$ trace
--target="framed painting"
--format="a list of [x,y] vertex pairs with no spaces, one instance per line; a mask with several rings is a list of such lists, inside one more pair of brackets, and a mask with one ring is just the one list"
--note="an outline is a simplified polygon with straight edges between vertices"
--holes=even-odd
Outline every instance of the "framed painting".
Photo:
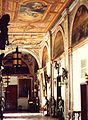
[[30,80],[28,79],[19,79],[19,97],[28,97],[29,92],[30,88]]

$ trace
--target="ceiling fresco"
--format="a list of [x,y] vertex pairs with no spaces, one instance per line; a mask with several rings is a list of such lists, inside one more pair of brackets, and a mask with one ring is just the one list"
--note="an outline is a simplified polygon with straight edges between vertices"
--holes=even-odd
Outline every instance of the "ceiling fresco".
[[15,44],[25,44],[26,46],[30,44],[31,46],[34,45],[36,46],[37,45],[41,44],[42,40],[43,41],[45,34],[46,33],[47,33],[55,23],[61,13],[70,3],[70,1],[68,0],[0,0],[0,16],[2,16],[4,14],[9,14],[10,16],[10,22],[8,27],[9,37],[9,41],[11,45]]
[[19,10],[18,19],[24,21],[30,21],[34,22],[37,21],[42,20],[43,17],[48,7],[45,3],[41,2],[28,2],[28,3],[21,5]]

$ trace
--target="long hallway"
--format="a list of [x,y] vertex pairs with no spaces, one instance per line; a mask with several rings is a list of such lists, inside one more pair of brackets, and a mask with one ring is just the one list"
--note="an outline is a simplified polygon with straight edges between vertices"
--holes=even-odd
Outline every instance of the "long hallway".
[[45,116],[41,113],[5,113],[4,116],[3,120],[57,120],[57,118],[52,118],[48,116]]
[[0,120],[45,120],[88,120],[88,57],[87,53],[88,49],[88,0],[0,0]]

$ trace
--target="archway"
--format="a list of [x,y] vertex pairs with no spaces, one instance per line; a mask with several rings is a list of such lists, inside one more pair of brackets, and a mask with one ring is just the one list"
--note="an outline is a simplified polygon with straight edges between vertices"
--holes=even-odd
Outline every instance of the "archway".
[[[39,107],[38,104],[39,106],[38,95],[38,85],[36,81],[37,81],[36,75],[38,68],[38,64],[35,58],[30,54],[26,52],[21,52],[21,65],[17,67],[13,65],[13,53],[10,53],[6,55],[3,61],[4,65],[3,74],[3,82],[6,83],[8,82],[7,79],[7,77],[10,77],[9,80],[9,84],[5,86],[3,86],[5,90],[4,93],[5,91],[6,102],[6,106],[5,106],[7,111],[10,111],[27,110],[34,112],[39,111]],[[16,88],[15,90],[16,94],[16,100],[14,97],[14,94],[10,94],[10,97],[11,95],[13,99],[12,99],[12,103],[11,105],[11,100],[9,96],[7,91],[9,91],[9,93],[13,93],[10,91],[12,91],[15,84]],[[14,99],[15,99],[16,105],[15,103],[15,108],[11,107],[13,106],[13,100]],[[30,107],[30,103],[32,103],[31,110]],[[34,108],[34,103],[36,108],[35,110]],[[35,97],[35,102],[34,100]]]

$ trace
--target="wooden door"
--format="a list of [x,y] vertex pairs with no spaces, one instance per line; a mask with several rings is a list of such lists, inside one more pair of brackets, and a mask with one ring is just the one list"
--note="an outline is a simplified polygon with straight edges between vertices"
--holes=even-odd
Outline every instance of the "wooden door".
[[16,111],[17,109],[17,85],[9,85],[6,90],[5,97],[5,107],[7,111]]
[[88,84],[82,84],[81,87],[81,120],[88,120]]

